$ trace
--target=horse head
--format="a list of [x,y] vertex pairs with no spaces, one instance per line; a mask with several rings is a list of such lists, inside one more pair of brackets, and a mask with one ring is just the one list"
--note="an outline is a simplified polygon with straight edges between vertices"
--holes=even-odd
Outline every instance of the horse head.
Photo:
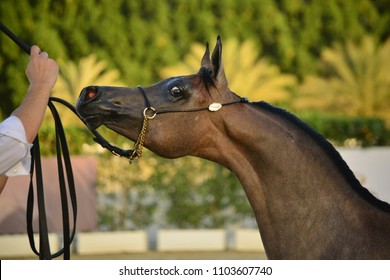
[[213,131],[218,119],[221,115],[219,109],[224,105],[243,101],[229,90],[222,61],[222,44],[219,36],[211,57],[208,44],[200,64],[199,72],[191,75],[171,77],[144,88],[140,86],[133,88],[128,87],[90,86],[84,88],[81,92],[76,106],[78,113],[90,128],[96,128],[103,125],[128,138],[135,141],[141,131],[144,117],[150,119],[145,139],[145,146],[160,156],[172,158],[188,155],[196,155],[203,141],[210,141],[207,136]]

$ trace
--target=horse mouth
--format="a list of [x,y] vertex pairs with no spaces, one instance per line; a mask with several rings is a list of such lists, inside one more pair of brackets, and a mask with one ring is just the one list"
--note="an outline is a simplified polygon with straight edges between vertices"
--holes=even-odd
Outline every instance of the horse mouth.
[[88,127],[89,128],[93,130],[99,128],[103,123],[103,122],[100,117],[95,115],[96,116],[90,115],[92,116],[83,116],[81,117],[83,121]]
[[93,130],[93,129],[97,129],[99,127],[103,124],[103,120],[101,115],[92,112],[85,107],[79,107],[77,104],[76,106],[76,110],[78,114],[78,115],[87,127]]

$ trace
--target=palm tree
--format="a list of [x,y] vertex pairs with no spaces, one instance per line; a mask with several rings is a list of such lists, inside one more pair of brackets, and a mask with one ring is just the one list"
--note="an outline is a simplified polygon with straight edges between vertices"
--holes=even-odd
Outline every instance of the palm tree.
[[[259,58],[259,48],[251,41],[246,41],[240,45],[237,39],[228,39],[223,46],[224,65],[226,74],[230,89],[242,96],[247,96],[251,101],[263,100],[270,102],[277,102],[286,101],[290,96],[289,87],[296,85],[296,80],[295,76],[288,74],[282,74],[280,70],[277,66],[270,64],[266,58]],[[203,55],[205,46],[196,42],[191,48],[191,52],[185,57],[183,62],[173,66],[164,68],[160,73],[163,79],[172,76],[191,74],[199,71],[200,61]]]
[[293,106],[297,109],[315,109],[345,113],[354,116],[379,117],[386,119],[388,125],[390,125],[390,58],[390,37],[383,45],[377,45],[372,37],[364,36],[358,46],[349,40],[345,44],[335,43],[333,48],[323,50],[321,58],[322,76],[308,76],[300,88],[298,98],[293,102]]

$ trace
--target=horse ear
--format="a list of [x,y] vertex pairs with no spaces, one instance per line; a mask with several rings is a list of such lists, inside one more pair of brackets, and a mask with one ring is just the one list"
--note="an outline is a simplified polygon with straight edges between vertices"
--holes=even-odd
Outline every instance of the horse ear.
[[204,67],[208,69],[212,68],[211,67],[210,53],[209,48],[209,44],[207,41],[206,46],[206,50],[201,61],[201,68]]
[[216,45],[214,49],[211,57],[213,74],[214,78],[222,85],[227,85],[227,80],[225,75],[224,68],[222,60],[222,42],[220,37],[218,34]]

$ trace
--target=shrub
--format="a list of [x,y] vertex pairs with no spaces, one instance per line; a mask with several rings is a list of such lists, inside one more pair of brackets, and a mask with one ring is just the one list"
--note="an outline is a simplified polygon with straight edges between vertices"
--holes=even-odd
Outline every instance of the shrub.
[[344,146],[351,142],[348,140],[353,139],[356,144],[364,147],[386,145],[390,144],[389,132],[386,128],[385,122],[382,119],[366,117],[356,117],[336,115],[328,115],[323,113],[313,112],[306,112],[298,114],[300,118],[311,126],[326,138],[328,139],[338,146]]

